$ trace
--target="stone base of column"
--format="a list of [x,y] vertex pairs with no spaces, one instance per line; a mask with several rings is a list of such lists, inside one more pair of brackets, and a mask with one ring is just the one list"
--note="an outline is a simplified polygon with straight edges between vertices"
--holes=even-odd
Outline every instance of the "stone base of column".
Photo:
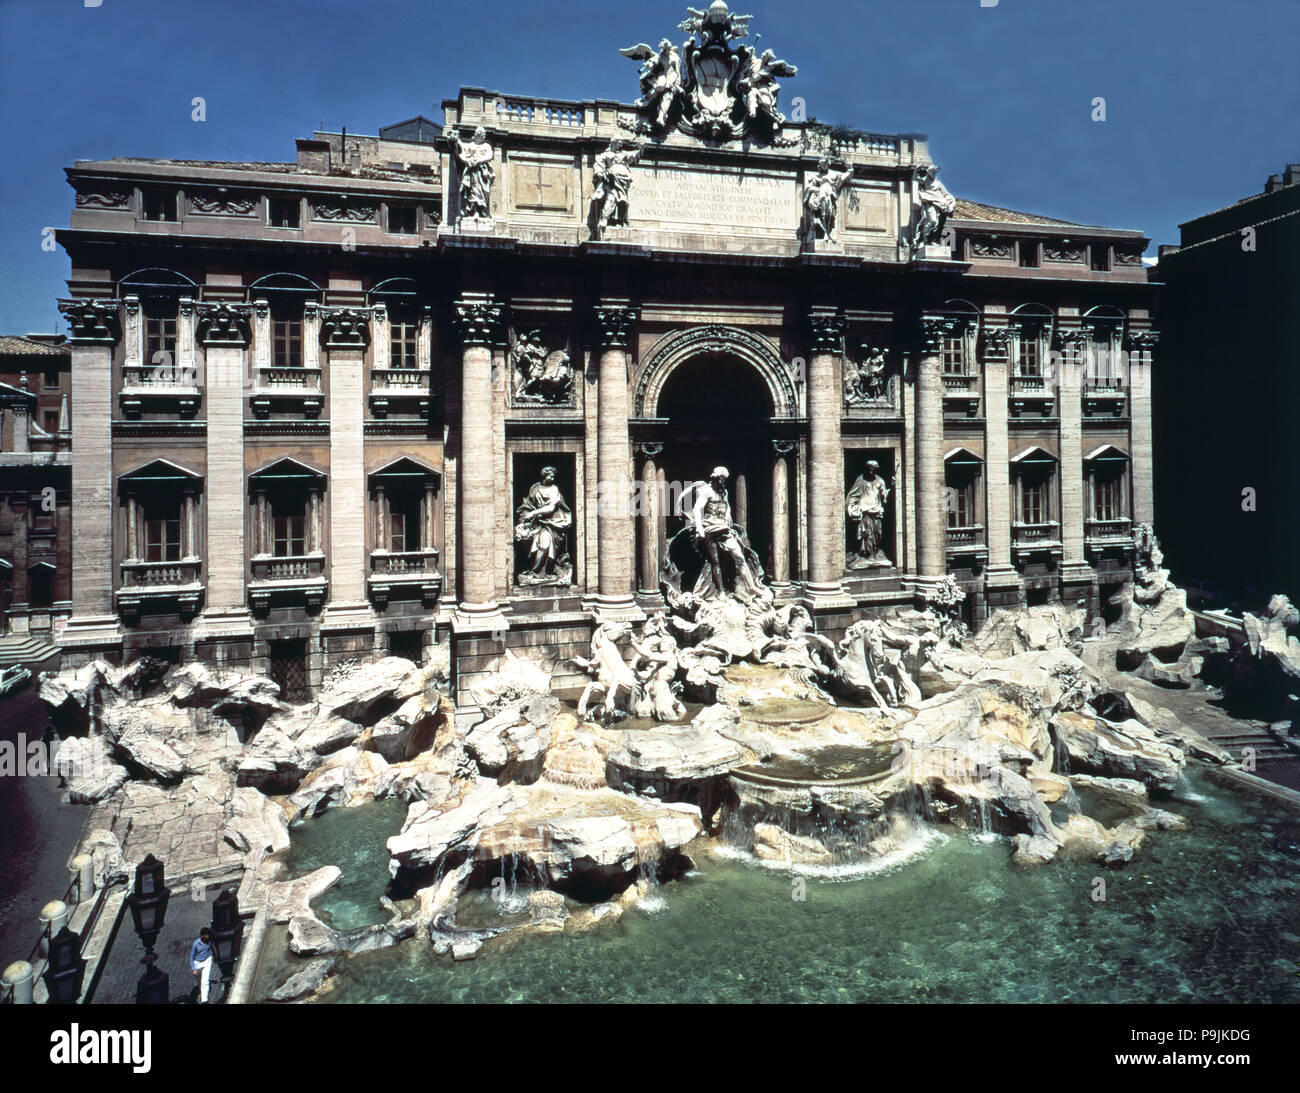
[[1064,605],[1083,607],[1090,616],[1099,612],[1098,595],[1093,571],[1090,566],[1080,563],[1065,563],[1061,570],[1061,600]]
[[813,613],[844,608],[852,608],[856,601],[849,595],[840,581],[831,582],[803,582],[800,599]]
[[459,636],[477,634],[501,634],[509,629],[509,619],[498,602],[480,603],[462,602],[457,605],[451,616],[450,625],[452,633]]
[[985,574],[986,587],[1001,589],[1020,587],[1021,582],[1021,574],[1011,565],[990,565]]
[[911,581],[913,594],[918,607],[923,608],[932,601],[938,588],[944,580],[944,576],[924,575],[916,575]]
[[322,613],[319,627],[320,631],[334,631],[368,629],[374,629],[377,623],[377,618],[371,604],[367,601],[357,602],[337,602],[327,604]]
[[113,615],[98,616],[75,616],[69,619],[57,636],[55,641],[61,650],[76,651],[86,651],[94,649],[121,649],[124,636],[118,617]]
[[599,623],[617,623],[621,622],[636,623],[645,620],[646,614],[631,595],[613,596],[596,594],[584,598],[582,602],[583,609],[591,613]]

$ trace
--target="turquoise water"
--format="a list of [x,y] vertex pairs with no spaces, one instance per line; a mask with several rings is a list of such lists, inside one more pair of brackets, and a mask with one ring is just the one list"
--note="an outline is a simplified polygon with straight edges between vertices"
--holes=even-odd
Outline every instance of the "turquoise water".
[[[347,959],[329,1002],[750,1002],[839,1001],[908,1002],[1300,1002],[1300,903],[1297,899],[1300,834],[1297,818],[1194,777],[1190,794],[1168,805],[1190,820],[1189,832],[1152,832],[1132,863],[1118,869],[1065,860],[1027,871],[1010,865],[1008,844],[951,834],[901,866],[857,879],[803,879],[806,899],[795,900],[795,877],[742,861],[701,857],[697,873],[662,888],[662,910],[652,916],[634,910],[618,922],[584,936],[533,936],[501,952],[488,945],[472,963],[437,958],[425,941]],[[337,915],[356,898],[331,894],[324,899]],[[367,826],[378,822],[363,810],[337,814]],[[373,864],[366,875],[385,874],[382,837]],[[1106,901],[1092,900],[1097,876],[1106,880]]]
[[336,929],[345,930],[386,922],[389,916],[378,901],[389,881],[386,839],[399,832],[407,811],[406,803],[396,799],[376,801],[354,809],[333,809],[290,828],[291,844],[284,857],[289,877],[296,878],[327,865],[337,865],[343,873],[338,884],[314,903],[313,907],[322,920]]

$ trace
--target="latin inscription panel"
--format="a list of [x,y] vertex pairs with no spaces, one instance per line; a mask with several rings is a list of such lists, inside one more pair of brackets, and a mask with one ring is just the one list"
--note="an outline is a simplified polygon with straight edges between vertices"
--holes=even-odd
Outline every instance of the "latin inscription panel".
[[631,194],[631,217],[633,226],[648,226],[648,222],[726,228],[745,228],[795,232],[799,226],[800,210],[794,178],[761,174],[740,170],[721,172],[694,171],[677,168],[657,168],[640,165],[633,170],[634,179]]

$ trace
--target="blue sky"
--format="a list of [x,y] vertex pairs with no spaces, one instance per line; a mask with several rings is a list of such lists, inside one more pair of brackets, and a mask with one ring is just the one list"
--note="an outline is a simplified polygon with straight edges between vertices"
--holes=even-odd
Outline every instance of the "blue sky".
[[[782,105],[801,94],[811,116],[877,131],[927,133],[947,186],[958,196],[1083,222],[1141,229],[1157,242],[1177,242],[1177,223],[1260,190],[1267,175],[1300,158],[1300,81],[1294,64],[1300,21],[1298,0],[1001,0],[986,8],[977,0],[752,1],[736,8],[756,15],[751,28],[801,73],[785,83]],[[42,228],[66,226],[72,197],[61,168],[77,159],[127,155],[220,159],[291,159],[294,139],[323,126],[365,133],[420,112],[441,122],[440,102],[463,84],[534,95],[635,99],[636,67],[617,48],[678,33],[684,0],[479,0],[454,4],[428,0],[99,0],[0,0],[0,129],[6,153],[0,172],[0,331],[57,330],[54,298],[66,292],[67,258],[41,249]],[[191,121],[193,97],[206,99],[207,121]],[[1107,121],[1090,120],[1095,96],[1106,98]]]

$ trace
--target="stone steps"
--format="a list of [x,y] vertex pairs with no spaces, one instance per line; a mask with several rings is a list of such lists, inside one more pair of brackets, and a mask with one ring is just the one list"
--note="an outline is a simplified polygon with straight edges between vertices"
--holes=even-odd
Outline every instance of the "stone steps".
[[1250,748],[1254,750],[1256,759],[1280,759],[1292,757],[1295,753],[1285,744],[1267,730],[1248,730],[1215,736],[1213,742],[1238,757],[1243,749]]
[[38,635],[26,634],[24,635],[10,635],[0,639],[0,668],[7,667],[16,664],[34,664],[53,656],[58,649],[47,639]]

